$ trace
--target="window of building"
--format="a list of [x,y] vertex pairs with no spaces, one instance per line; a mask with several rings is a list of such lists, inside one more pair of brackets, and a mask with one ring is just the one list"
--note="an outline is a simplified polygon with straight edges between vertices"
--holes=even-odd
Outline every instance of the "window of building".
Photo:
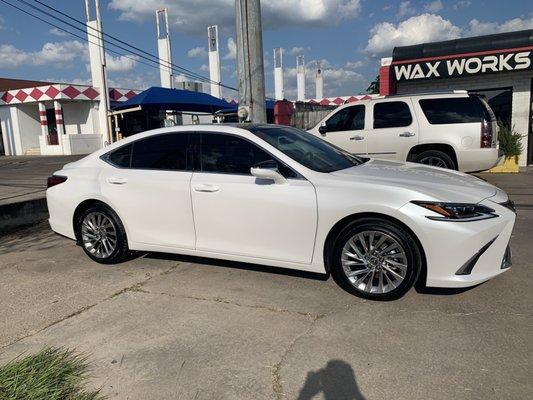
[[138,169],[180,170],[187,170],[187,152],[189,137],[189,133],[175,133],[173,134],[164,134],[152,136],[147,138],[138,140],[133,143],[133,148],[131,162],[131,167]]
[[374,129],[401,127],[409,126],[412,122],[411,112],[407,103],[400,101],[391,101],[389,102],[375,103],[373,113],[374,117],[374,121],[373,125]]
[[365,114],[365,105],[358,105],[344,108],[340,110],[330,118],[326,121],[326,125],[328,132],[344,131],[355,130],[364,130]]
[[[262,162],[275,159],[274,157],[252,143],[244,139],[231,135],[203,133],[201,145],[201,168],[202,172],[251,175],[250,170],[252,166]],[[277,162],[280,173],[287,178],[293,178],[297,176],[292,170],[280,162]]]
[[462,97],[460,98],[449,98],[423,99],[419,101],[421,108],[430,124],[449,124],[472,123],[481,122],[483,118],[483,107],[479,100],[471,97]]
[[489,89],[468,91],[470,93],[478,95],[484,98],[488,103],[492,109],[500,125],[511,126],[512,124],[512,95],[513,93],[512,88],[502,88],[498,89]]

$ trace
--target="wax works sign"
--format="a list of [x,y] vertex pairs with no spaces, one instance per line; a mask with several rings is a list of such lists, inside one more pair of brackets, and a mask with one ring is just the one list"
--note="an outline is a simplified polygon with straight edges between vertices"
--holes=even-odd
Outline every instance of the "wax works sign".
[[416,63],[394,65],[394,69],[396,81],[402,81],[432,78],[447,78],[498,72],[526,70],[531,70],[533,65],[533,51],[525,51],[491,55],[463,57],[437,61],[420,62]]

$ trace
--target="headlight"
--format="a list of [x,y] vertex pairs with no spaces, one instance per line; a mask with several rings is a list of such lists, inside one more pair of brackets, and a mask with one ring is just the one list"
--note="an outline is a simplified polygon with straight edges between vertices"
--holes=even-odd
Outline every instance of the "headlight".
[[427,216],[427,218],[434,220],[467,222],[468,221],[474,221],[498,217],[491,208],[479,204],[459,203],[427,202],[428,201],[411,201],[413,203],[441,215],[439,216]]

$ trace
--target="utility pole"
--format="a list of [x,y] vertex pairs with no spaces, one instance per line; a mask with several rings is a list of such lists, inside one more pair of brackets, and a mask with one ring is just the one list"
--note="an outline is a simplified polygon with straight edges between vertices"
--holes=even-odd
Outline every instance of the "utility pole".
[[305,59],[303,55],[298,55],[297,58],[297,101],[305,101],[306,96],[305,79]]
[[274,70],[275,92],[275,100],[284,100],[285,96],[284,97],[284,92],[283,71],[282,48],[274,48]]
[[316,71],[315,76],[316,91],[315,96],[316,99],[319,100],[323,98],[323,78],[322,74],[321,61],[317,61]]
[[208,48],[209,62],[210,82],[211,80],[210,89],[211,95],[218,98],[221,98],[220,75],[220,60],[219,55],[218,32],[218,25],[208,26]]
[[168,16],[168,10],[165,8],[156,10],[156,22],[158,42],[158,53],[160,72],[161,87],[173,89],[174,87],[174,81],[172,65],[171,43],[170,38]]
[[235,0],[236,14],[237,54],[238,89],[239,91],[239,108],[238,113],[240,121],[250,121],[256,123],[266,123],[265,88],[262,34],[260,0]]
[[86,0],[86,8],[87,28],[89,47],[90,66],[91,70],[92,86],[98,88],[100,97],[98,113],[99,119],[99,129],[102,136],[102,143],[104,147],[109,144],[111,140],[110,131],[111,133],[109,118],[110,103],[106,72],[106,64],[104,44],[102,25],[100,15],[99,0],[94,0],[95,8],[95,17],[91,16],[90,4],[90,0]]

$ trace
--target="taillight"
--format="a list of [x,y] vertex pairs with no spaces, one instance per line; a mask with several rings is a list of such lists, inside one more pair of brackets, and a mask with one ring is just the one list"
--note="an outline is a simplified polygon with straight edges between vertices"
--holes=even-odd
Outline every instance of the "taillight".
[[480,147],[483,148],[491,148],[492,146],[493,131],[492,127],[492,123],[489,122],[485,120],[483,120],[481,124],[481,136]]
[[47,188],[49,188],[55,186],[64,182],[68,179],[67,178],[66,176],[53,175],[47,178]]

